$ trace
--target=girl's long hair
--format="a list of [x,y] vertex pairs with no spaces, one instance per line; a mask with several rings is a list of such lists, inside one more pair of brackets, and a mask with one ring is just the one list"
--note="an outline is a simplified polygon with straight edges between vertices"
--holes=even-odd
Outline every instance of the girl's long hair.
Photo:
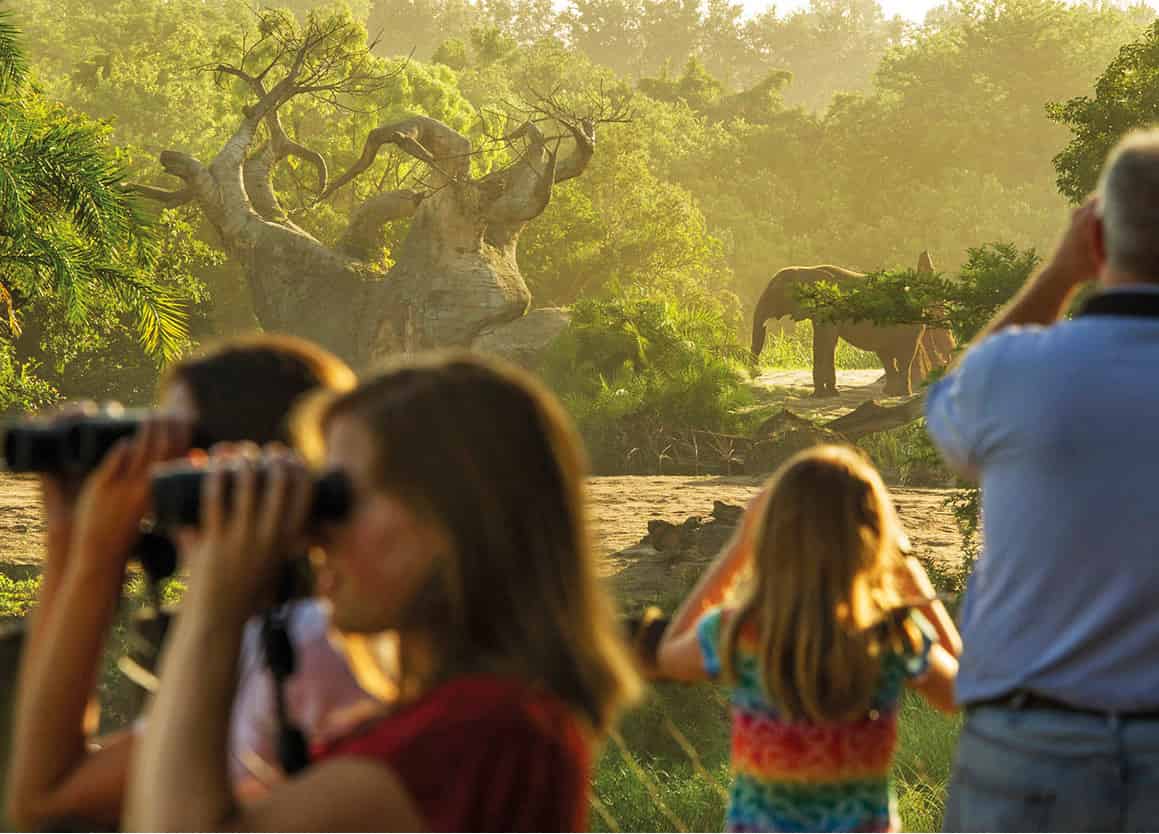
[[838,446],[819,446],[794,456],[774,474],[754,537],[753,580],[735,615],[726,623],[722,643],[724,673],[728,680],[736,681],[735,654],[739,640],[756,645],[760,678],[770,699],[787,719],[820,723],[853,719],[866,713],[879,682],[883,654],[915,645],[916,636],[900,613],[904,610],[893,580],[903,566],[900,524],[887,491],[876,470],[854,450]]
[[303,415],[302,427],[314,437],[337,417],[357,419],[375,438],[377,488],[395,495],[442,527],[454,543],[448,558],[439,560],[435,580],[411,607],[402,625],[430,632],[448,666],[443,675],[481,668],[515,676],[552,691],[598,732],[608,728],[618,707],[636,696],[639,683],[631,655],[619,631],[610,599],[599,581],[585,517],[583,489],[586,466],[579,441],[559,402],[529,375],[509,365],[465,353],[442,353],[404,360],[399,366],[362,383],[352,392],[315,405]]

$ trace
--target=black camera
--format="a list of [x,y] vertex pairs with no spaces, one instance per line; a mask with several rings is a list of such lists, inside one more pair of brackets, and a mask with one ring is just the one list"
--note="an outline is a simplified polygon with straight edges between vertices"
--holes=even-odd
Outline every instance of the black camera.
[[[154,524],[161,529],[196,525],[200,522],[202,483],[207,470],[201,467],[181,466],[154,476],[152,482]],[[311,525],[341,521],[349,514],[352,504],[352,489],[346,474],[334,470],[317,479],[314,483],[309,519]],[[225,497],[228,502],[234,478],[232,470],[226,470]],[[262,490],[267,472],[259,467],[256,473],[258,492]]]
[[[121,414],[78,415],[49,422],[21,421],[10,423],[2,429],[2,441],[0,445],[4,466],[9,472],[28,473],[57,473],[75,475],[83,475],[94,469],[118,440],[131,436],[137,432],[148,412],[140,411],[127,411]],[[205,444],[195,432],[193,446],[202,448]]]

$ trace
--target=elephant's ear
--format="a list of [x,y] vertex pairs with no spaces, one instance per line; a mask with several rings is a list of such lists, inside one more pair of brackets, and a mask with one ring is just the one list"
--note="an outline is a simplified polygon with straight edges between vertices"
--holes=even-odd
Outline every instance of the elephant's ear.
[[928,250],[923,250],[920,254],[918,260],[917,271],[920,273],[927,273],[932,274],[934,271],[934,266]]

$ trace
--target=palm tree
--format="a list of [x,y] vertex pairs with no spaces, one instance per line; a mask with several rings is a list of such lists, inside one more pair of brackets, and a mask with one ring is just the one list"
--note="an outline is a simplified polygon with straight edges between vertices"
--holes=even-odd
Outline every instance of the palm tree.
[[135,316],[140,339],[147,351],[169,358],[179,350],[186,337],[184,309],[178,297],[155,282],[150,271],[158,256],[159,243],[152,224],[122,182],[124,174],[108,147],[101,126],[45,100],[28,80],[28,70],[9,11],[0,11],[0,316],[11,337],[18,334],[21,303],[47,295],[61,300],[70,323],[81,323],[92,310],[110,304]]

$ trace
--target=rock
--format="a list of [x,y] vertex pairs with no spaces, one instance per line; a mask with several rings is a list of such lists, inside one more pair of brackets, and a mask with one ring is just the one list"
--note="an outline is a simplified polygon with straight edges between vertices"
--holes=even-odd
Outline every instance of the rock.
[[517,320],[483,332],[474,340],[472,347],[477,350],[492,353],[524,366],[533,366],[541,352],[570,324],[570,312],[564,308],[536,308]]
[[633,611],[636,606],[664,599],[676,588],[683,592],[693,584],[707,565],[715,558],[732,536],[743,515],[743,507],[716,501],[709,517],[693,516],[678,524],[659,519],[648,521],[648,534],[637,544],[619,551],[607,558],[612,562],[626,565],[616,576],[615,583],[618,597]]
[[689,517],[682,525],[675,525],[666,521],[655,519],[648,522],[648,534],[640,544],[650,544],[657,552],[667,552],[684,550],[696,545],[696,536],[701,527],[701,520],[696,517]]

